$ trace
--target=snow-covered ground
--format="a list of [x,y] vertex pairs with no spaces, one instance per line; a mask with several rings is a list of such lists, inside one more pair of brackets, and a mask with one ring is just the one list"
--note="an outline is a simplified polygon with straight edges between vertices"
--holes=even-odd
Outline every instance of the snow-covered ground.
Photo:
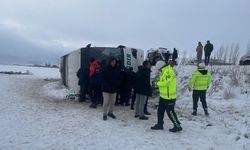
[[[63,149],[110,150],[117,149],[128,150],[132,149],[139,150],[167,149],[186,150],[246,150],[250,150],[250,95],[247,94],[249,84],[246,80],[250,72],[250,68],[234,67],[238,68],[236,76],[240,75],[238,85],[234,85],[233,78],[230,74],[234,70],[227,66],[210,68],[214,73],[213,82],[213,86],[209,89],[207,101],[209,106],[210,117],[205,117],[201,108],[201,104],[199,105],[198,116],[192,116],[192,102],[191,93],[187,90],[186,85],[192,73],[196,68],[193,66],[181,66],[176,68],[178,75],[178,87],[179,93],[176,108],[180,121],[181,120],[183,131],[177,134],[168,132],[168,128],[172,127],[171,123],[165,115],[164,131],[153,131],[149,128],[157,122],[156,114],[157,110],[152,107],[148,108],[152,114],[148,121],[142,121],[134,118],[134,112],[127,107],[117,106],[114,112],[118,116],[116,120],[108,118],[107,122],[102,120],[102,110],[100,105],[97,109],[89,109],[89,102],[79,103],[74,100],[68,100],[64,97],[69,93],[67,89],[60,85],[60,81],[56,80],[60,77],[59,70],[55,69],[28,67],[0,65],[0,71],[24,71],[29,70],[34,75],[10,75],[0,74],[0,149]],[[227,100],[224,96],[226,89],[232,87],[231,95]],[[157,103],[157,99],[150,99],[150,105]],[[47,78],[52,80],[43,80]],[[228,72],[223,70],[229,70]]]

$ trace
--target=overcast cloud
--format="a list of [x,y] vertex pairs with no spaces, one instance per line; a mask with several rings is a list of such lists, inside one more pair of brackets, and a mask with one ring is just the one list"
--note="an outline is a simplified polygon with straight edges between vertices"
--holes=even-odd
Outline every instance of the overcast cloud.
[[0,55],[4,56],[11,55],[17,55],[25,53],[36,56],[38,51],[42,51],[41,55],[50,54],[49,60],[53,59],[73,50],[91,43],[95,46],[116,46],[121,44],[131,47],[140,48],[145,50],[158,47],[166,47],[172,50],[175,46],[181,51],[187,51],[194,55],[197,41],[204,43],[209,39],[214,45],[216,51],[222,44],[226,45],[234,43],[240,43],[241,53],[245,52],[247,43],[250,41],[250,0],[211,0],[207,1],[203,0],[52,0],[0,0]]

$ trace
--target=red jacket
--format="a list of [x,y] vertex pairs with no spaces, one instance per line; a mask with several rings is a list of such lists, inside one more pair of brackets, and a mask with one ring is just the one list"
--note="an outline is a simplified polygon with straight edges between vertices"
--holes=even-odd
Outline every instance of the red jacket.
[[89,76],[92,77],[94,75],[96,68],[100,68],[100,65],[98,64],[96,60],[94,61],[90,64],[90,69]]

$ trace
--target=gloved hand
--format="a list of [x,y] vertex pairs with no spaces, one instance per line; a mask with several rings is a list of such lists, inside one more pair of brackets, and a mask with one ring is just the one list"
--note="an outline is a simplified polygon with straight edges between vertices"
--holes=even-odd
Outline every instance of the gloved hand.
[[156,87],[157,87],[157,82],[159,81],[156,81],[156,83],[155,81],[153,85]]
[[192,90],[189,86],[188,89],[190,93]]

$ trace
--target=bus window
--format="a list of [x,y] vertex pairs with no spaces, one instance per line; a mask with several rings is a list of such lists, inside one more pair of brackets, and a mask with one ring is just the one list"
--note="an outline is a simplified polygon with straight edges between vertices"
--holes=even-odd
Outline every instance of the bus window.
[[114,48],[102,47],[104,48],[100,47],[92,47],[94,48],[90,48],[90,57],[92,57],[101,62],[103,64],[101,65],[106,65],[108,60],[110,57],[111,56],[112,56],[121,61],[123,57],[122,56],[122,50],[118,48]]

